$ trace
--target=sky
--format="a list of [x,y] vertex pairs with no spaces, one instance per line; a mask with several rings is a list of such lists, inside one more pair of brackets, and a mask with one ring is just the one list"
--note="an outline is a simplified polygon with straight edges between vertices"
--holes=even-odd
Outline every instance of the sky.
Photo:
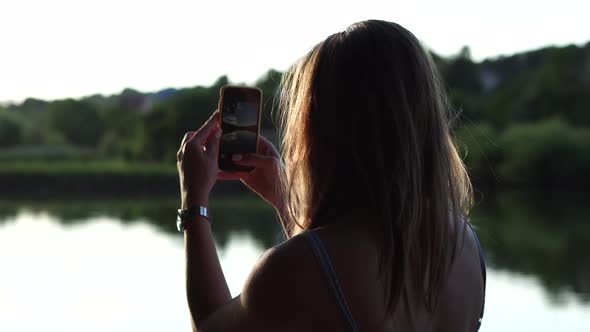
[[0,102],[19,102],[28,97],[51,99],[116,93],[127,87],[143,91],[155,91],[169,87],[183,87],[212,84],[219,76],[227,74],[232,82],[252,83],[270,68],[284,70],[321,40],[357,21],[368,19],[379,19],[397,22],[411,31],[428,47],[439,54],[449,56],[457,53],[463,45],[468,45],[475,61],[552,45],[583,44],[590,41],[590,25],[587,20],[590,4],[589,0],[469,0],[428,1],[424,0],[387,1],[367,0],[249,0],[202,1],[198,0],[0,0]]

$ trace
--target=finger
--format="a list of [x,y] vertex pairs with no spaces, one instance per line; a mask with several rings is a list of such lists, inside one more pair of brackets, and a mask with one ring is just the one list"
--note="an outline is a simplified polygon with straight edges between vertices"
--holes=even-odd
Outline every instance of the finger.
[[261,135],[259,136],[258,149],[259,153],[264,155],[271,156],[279,157],[279,154],[273,143],[269,141],[266,137],[265,137]]
[[181,147],[177,156],[183,157],[186,153],[192,151],[192,149],[195,149],[195,151],[202,151],[203,149],[203,145],[198,141],[194,139],[195,135],[192,135]]
[[207,138],[206,147],[206,153],[211,157],[216,157],[218,152],[220,142],[220,138],[222,133],[220,128],[218,127],[214,127],[216,128],[214,132]]
[[196,133],[196,134],[194,138],[201,142],[203,142],[209,137],[212,132],[214,128],[218,127],[219,121],[219,112],[217,109],[212,115],[205,123]]
[[183,159],[186,143],[191,140],[194,136],[196,132],[192,131],[189,131],[188,133],[187,131],[183,137],[179,150],[177,152],[177,161],[181,161]]
[[219,171],[217,177],[218,179],[225,180],[240,180],[248,176],[249,174],[250,173],[240,172],[231,172]]
[[264,168],[272,166],[276,163],[277,159],[271,156],[267,156],[259,154],[249,154],[245,155],[235,154],[232,157],[232,161],[236,164],[246,166],[253,166],[259,168]]
[[204,145],[202,141],[198,139],[196,134],[194,137],[186,142],[185,143],[182,150],[185,155],[189,153],[193,153],[195,152],[202,153],[206,150]]
[[185,143],[189,141],[195,136],[196,132],[194,131],[187,131],[182,138],[182,141],[180,143],[180,148],[182,148],[182,147]]

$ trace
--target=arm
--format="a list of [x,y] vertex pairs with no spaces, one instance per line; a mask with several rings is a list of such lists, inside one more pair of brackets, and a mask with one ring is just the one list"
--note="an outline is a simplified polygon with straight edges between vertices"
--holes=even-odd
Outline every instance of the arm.
[[217,254],[211,229],[210,223],[202,217],[196,217],[197,220],[190,220],[191,225],[185,232],[186,274],[186,287],[188,303],[192,318],[193,327],[198,326],[198,323],[204,320],[219,308],[230,301],[231,297]]
[[[229,290],[217,255],[210,224],[206,218],[194,215],[189,221],[185,235],[186,271],[186,279],[187,299],[192,319],[193,329],[219,308],[231,300]],[[196,132],[188,132],[184,137],[177,155],[177,165],[180,181],[182,208],[187,208],[195,205],[208,206],[208,196],[216,180],[217,166],[217,151],[221,132],[218,126],[218,112],[215,112],[209,120]]]
[[[192,319],[193,329],[216,331],[218,326],[225,326],[224,331],[238,330],[246,331],[245,326],[257,326],[260,331],[261,321],[266,325],[271,323],[268,315],[276,306],[276,301],[269,301],[281,291],[267,292],[274,286],[273,282],[254,282],[266,278],[277,280],[267,276],[278,271],[262,273],[264,264],[255,268],[250,281],[244,289],[244,297],[238,297],[232,301],[217,254],[209,222],[202,217],[196,216],[189,220],[185,236],[187,299]],[[217,177],[224,178],[224,174],[217,169],[217,154],[221,132],[218,126],[218,111],[208,120],[197,132],[188,132],[184,137],[177,155],[177,164],[180,180],[182,208],[187,208],[195,205],[208,206],[208,197]],[[241,175],[240,179],[277,208],[278,203],[276,174],[282,168],[275,148],[265,138],[266,147],[262,150],[263,154],[246,156],[243,160],[244,164],[249,163],[256,168],[253,172]],[[257,311],[265,312],[260,316],[254,315]],[[236,174],[225,174],[231,176],[235,178]],[[261,262],[268,261],[262,258]],[[278,321],[284,323],[285,319]]]

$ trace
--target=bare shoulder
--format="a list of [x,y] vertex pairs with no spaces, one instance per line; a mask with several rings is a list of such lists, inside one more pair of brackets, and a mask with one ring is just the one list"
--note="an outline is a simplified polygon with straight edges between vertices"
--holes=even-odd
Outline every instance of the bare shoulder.
[[[296,326],[295,330],[315,331],[338,330],[346,329],[346,321],[342,319],[337,303],[322,270],[305,236],[301,234],[269,250],[258,261],[247,281],[242,292],[242,300],[245,307],[258,316],[272,317],[275,326]],[[329,257],[345,299],[356,319],[365,327],[379,325],[384,318],[383,291],[377,277],[377,262],[376,251],[368,236],[346,229],[325,227],[314,231],[319,237]]]
[[310,285],[319,284],[318,280],[313,280],[313,273],[308,273],[309,265],[313,262],[313,258],[306,250],[304,239],[297,237],[269,250],[260,258],[248,277],[241,294],[215,312],[198,326],[198,331],[209,332],[225,331],[223,332],[238,331],[246,332],[253,331],[315,331],[313,313],[317,308],[313,307],[314,292]]
[[[311,316],[306,318],[306,310],[313,301],[314,297],[314,285],[319,285],[320,279],[314,274],[309,272],[314,262],[311,252],[302,236],[297,236],[283,243],[268,250],[260,257],[250,274],[244,286],[241,297],[242,304],[253,315],[261,315],[265,317],[290,326],[294,323],[301,324],[313,320]],[[309,316],[313,312],[309,310]],[[298,315],[292,315],[295,311]],[[298,322],[292,322],[295,318]]]
[[484,287],[477,236],[468,224],[461,224],[462,230],[457,239],[457,250],[454,262],[450,269],[447,284],[442,290],[438,312],[435,318],[435,324],[443,330],[462,331],[471,331],[475,329],[481,312],[484,293]]

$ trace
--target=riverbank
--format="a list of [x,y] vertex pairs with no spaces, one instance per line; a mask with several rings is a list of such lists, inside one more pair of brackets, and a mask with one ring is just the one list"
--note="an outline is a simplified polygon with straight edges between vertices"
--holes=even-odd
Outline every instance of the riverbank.
[[[83,197],[130,198],[177,195],[179,191],[177,170],[174,163],[152,163],[130,162],[118,160],[82,160],[48,161],[34,160],[36,161],[4,161],[0,163],[0,199],[21,198]],[[539,191],[555,191],[560,192],[585,190],[584,181],[576,182],[566,178],[564,182],[533,182],[497,176],[481,176],[477,174],[472,175],[472,180],[477,192],[493,192],[499,190],[525,189]],[[227,194],[238,194],[248,191],[240,181],[219,181],[214,189],[214,193]]]
[[[179,194],[178,176],[174,163],[169,164],[147,163],[133,163],[121,161],[112,161],[82,160],[80,161],[66,161],[4,162],[0,164],[0,198],[4,199],[17,198],[37,198],[66,197],[109,197],[113,198],[167,196]],[[244,191],[243,186],[239,181],[221,181],[216,185],[215,192],[223,194],[240,193]]]

